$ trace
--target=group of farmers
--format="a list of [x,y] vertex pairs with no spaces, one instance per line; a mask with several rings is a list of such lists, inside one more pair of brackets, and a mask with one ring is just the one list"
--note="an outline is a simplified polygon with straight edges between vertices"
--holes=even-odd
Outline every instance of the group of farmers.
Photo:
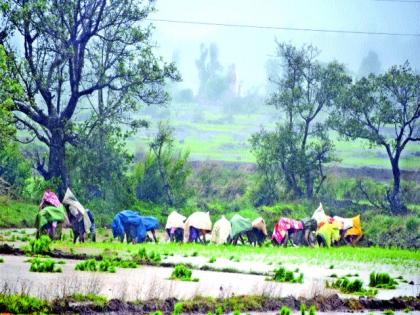
[[[167,241],[180,242],[199,242],[206,243],[206,235],[211,234],[211,242],[218,244],[226,243],[236,245],[240,241],[243,245],[247,242],[252,245],[262,245],[268,235],[266,223],[262,217],[252,220],[236,214],[229,220],[223,215],[213,226],[209,212],[194,212],[188,218],[174,211],[168,216],[165,228],[165,237]],[[352,218],[332,217],[327,215],[321,203],[311,218],[298,220],[282,217],[275,223],[271,239],[273,245],[293,246],[302,245],[311,246],[316,244],[327,247],[342,244],[356,244],[363,236],[360,219],[360,215]],[[36,219],[37,234],[46,233],[53,239],[59,238],[62,226],[68,226],[72,227],[75,243],[78,238],[81,243],[85,240],[85,233],[90,233],[91,239],[95,242],[95,225],[92,213],[78,202],[73,193],[68,189],[61,203],[55,193],[48,189],[43,196]],[[151,216],[141,216],[138,212],[130,210],[123,210],[115,215],[112,222],[112,231],[114,238],[118,238],[122,243],[126,238],[127,242],[140,243],[147,241],[157,241],[156,232],[159,226],[158,220]]]
[[37,238],[42,234],[47,234],[52,239],[60,239],[61,235],[61,231],[63,227],[71,227],[73,231],[73,241],[76,242],[78,238],[80,242],[84,242],[86,233],[89,233],[92,241],[96,241],[95,224],[94,217],[89,209],[85,209],[81,203],[76,198],[70,189],[67,190],[62,201],[61,202],[56,194],[49,189],[47,189],[44,193],[39,206],[39,210],[36,216],[35,225],[37,229]]

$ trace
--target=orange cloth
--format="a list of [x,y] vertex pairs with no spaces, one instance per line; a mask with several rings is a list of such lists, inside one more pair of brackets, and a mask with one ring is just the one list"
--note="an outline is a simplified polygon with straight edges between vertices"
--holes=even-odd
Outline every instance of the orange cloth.
[[359,236],[363,234],[362,232],[361,225],[360,215],[359,215],[352,218],[353,222],[353,227],[347,230],[345,234],[345,238],[347,236]]

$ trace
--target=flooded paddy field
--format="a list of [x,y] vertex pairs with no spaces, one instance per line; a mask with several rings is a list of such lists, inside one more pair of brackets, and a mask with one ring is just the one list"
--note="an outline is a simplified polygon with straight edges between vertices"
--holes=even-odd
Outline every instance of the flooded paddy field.
[[[137,307],[124,304],[136,301],[181,301],[193,301],[199,298],[223,300],[239,297],[258,296],[281,304],[288,299],[295,301],[316,299],[334,296],[335,300],[326,306],[319,302],[319,307],[324,307],[328,314],[345,312],[349,311],[346,300],[351,299],[358,301],[364,297],[343,293],[325,285],[343,276],[363,281],[364,287],[368,286],[371,272],[386,272],[399,281],[395,289],[380,289],[372,299],[380,301],[389,301],[385,305],[401,309],[400,297],[410,297],[415,305],[419,305],[420,289],[419,252],[399,249],[364,248],[285,248],[237,246],[239,247],[193,244],[171,244],[162,242],[157,244],[123,244],[109,241],[104,232],[97,243],[73,244],[66,240],[51,243],[52,260],[61,261],[62,272],[56,273],[30,272],[29,256],[0,254],[3,261],[0,265],[0,289],[1,293],[30,295],[47,301],[62,299],[79,294],[91,294],[105,297],[107,301],[121,301],[114,311],[111,306],[106,309],[108,313],[121,313],[121,307],[128,312],[131,306],[132,313],[142,313]],[[154,265],[140,265],[135,268],[116,268],[115,273],[83,271],[75,270],[82,254],[94,257],[119,257],[123,259],[131,259],[140,249],[159,256],[159,262]],[[33,230],[2,230],[0,243],[28,251],[29,247],[28,240],[33,239]],[[303,283],[276,282],[271,279],[273,272],[281,266],[303,276]],[[191,267],[193,281],[170,280],[175,265],[183,264]],[[274,314],[275,308],[273,302],[266,302],[263,312],[251,309],[246,313],[259,314]],[[376,310],[382,306],[366,302],[357,307]],[[74,311],[84,313],[77,302]],[[298,309],[299,305],[293,302],[292,309]],[[201,313],[199,307],[192,313]],[[59,259],[64,256],[76,259]]]

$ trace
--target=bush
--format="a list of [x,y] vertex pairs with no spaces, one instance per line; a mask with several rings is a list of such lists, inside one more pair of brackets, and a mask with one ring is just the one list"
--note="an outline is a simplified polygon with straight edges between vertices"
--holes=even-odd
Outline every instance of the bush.
[[50,248],[51,240],[48,235],[43,235],[38,239],[34,239],[30,240],[30,250],[32,254],[47,254],[50,252]]
[[31,264],[30,269],[31,272],[62,272],[62,271],[61,267],[56,267],[55,265],[56,263],[57,262],[51,259],[47,259],[43,260],[39,258],[34,258],[30,260]]
[[370,287],[379,288],[391,289],[395,289],[398,282],[394,279],[387,273],[378,273],[372,272],[370,275],[370,280],[369,285]]

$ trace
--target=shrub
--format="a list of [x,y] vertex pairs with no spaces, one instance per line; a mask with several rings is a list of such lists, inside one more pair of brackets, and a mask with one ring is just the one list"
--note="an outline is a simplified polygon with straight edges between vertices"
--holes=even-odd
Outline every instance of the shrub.
[[391,289],[395,289],[398,282],[394,279],[387,273],[378,273],[372,272],[370,275],[370,280],[369,285],[370,287],[379,288]]
[[34,239],[30,240],[30,250],[32,254],[46,254],[50,252],[50,248],[51,240],[48,236],[44,235],[43,235],[38,239]]
[[192,270],[190,269],[186,266],[182,264],[177,264],[179,265],[176,265],[171,275],[170,279],[176,280],[189,281],[198,281],[198,279],[193,279],[191,278],[192,274]]
[[62,271],[61,267],[57,267],[55,266],[56,262],[55,261],[51,259],[47,259],[43,260],[38,258],[34,258],[30,260],[31,264],[30,269],[31,272],[62,272]]

